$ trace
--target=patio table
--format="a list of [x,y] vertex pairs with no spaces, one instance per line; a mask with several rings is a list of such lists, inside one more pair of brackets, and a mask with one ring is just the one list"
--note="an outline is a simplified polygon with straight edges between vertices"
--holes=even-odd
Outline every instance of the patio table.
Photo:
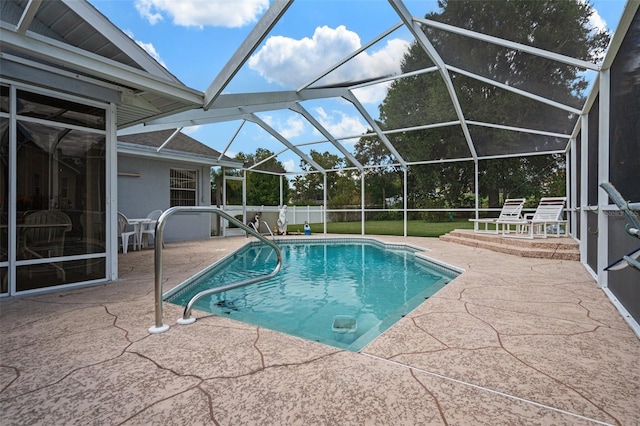
[[155,222],[151,219],[147,218],[127,218],[128,224],[132,225],[134,229],[136,240],[136,244],[134,244],[134,251],[138,246],[137,250],[140,250],[142,247],[142,234],[143,226],[150,223]]

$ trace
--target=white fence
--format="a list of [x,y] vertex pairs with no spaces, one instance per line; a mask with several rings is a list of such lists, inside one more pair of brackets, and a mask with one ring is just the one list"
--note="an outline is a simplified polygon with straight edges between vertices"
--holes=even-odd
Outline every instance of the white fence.
[[[286,218],[289,231],[296,230],[298,225],[301,229],[305,221],[309,223],[323,223],[325,214],[323,206],[288,206]],[[267,222],[272,229],[275,229],[280,210],[280,206],[247,206],[243,209],[242,205],[227,205],[223,211],[235,217],[246,212],[245,223],[253,219],[259,213],[261,222]],[[212,215],[211,230],[217,230],[217,216]],[[225,220],[221,227],[227,228],[228,224]]]

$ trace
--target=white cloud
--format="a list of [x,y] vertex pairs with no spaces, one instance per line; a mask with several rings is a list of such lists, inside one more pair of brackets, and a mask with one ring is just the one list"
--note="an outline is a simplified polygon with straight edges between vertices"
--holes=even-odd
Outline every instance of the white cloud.
[[282,161],[283,168],[284,166],[285,171],[290,172],[295,171],[295,166],[296,164],[294,160],[287,160],[283,162]]
[[159,63],[164,67],[167,68],[166,63],[161,59],[160,55],[152,43],[146,43],[135,39],[134,33],[130,30],[124,30],[125,34],[133,40],[141,47],[151,56]]
[[589,20],[591,24],[592,25],[599,30],[607,30],[607,24],[604,18],[603,19],[595,8],[592,10],[594,10],[593,14],[590,16]]
[[151,12],[154,7],[152,0],[137,0],[134,4],[139,13],[142,17],[146,19],[154,26],[157,22],[164,20],[162,14],[158,12]]
[[234,158],[235,158],[238,153],[239,152],[228,150],[223,154],[226,156],[233,159]]
[[305,121],[299,116],[289,116],[284,124],[283,123],[271,116],[267,116],[262,119],[268,124],[280,133],[283,137],[287,139],[291,139],[296,137],[302,134],[305,130]]
[[358,116],[349,116],[341,111],[333,111],[329,114],[322,108],[316,108],[315,110],[318,116],[318,120],[329,132],[331,134],[338,138],[345,136],[352,136],[366,133],[367,129]]
[[181,130],[183,134],[192,135],[196,133],[196,132],[202,128],[202,126],[200,125],[196,125],[192,126],[186,127]]
[[578,0],[582,3],[589,3],[593,12],[589,18],[589,22],[592,26],[598,30],[603,30],[607,31],[607,24],[605,19],[601,16],[596,8],[593,4],[588,2],[588,0]]
[[190,27],[214,26],[232,28],[241,27],[257,21],[259,16],[269,7],[269,0],[236,0],[232,2],[225,0],[135,0],[135,6],[141,16],[149,21],[152,25],[164,19],[165,15],[169,17],[175,25]]
[[383,101],[392,82],[388,81],[389,82],[380,83],[375,85],[367,86],[352,90],[356,98],[362,103],[379,103]]
[[[263,47],[249,59],[249,67],[257,72],[268,81],[289,87],[297,87],[307,82],[321,72],[361,47],[361,41],[358,34],[341,25],[334,29],[326,26],[318,27],[311,38],[296,39],[280,36],[273,36],[268,39]],[[349,81],[355,81],[399,73],[402,59],[409,46],[409,42],[401,39],[392,39],[376,51],[361,53],[320,81],[319,84],[326,84]],[[368,100],[380,101],[380,92],[375,96],[368,96]]]
[[164,67],[167,68],[167,66],[165,62],[161,59],[160,55],[157,51],[152,43],[145,43],[141,41],[136,40],[136,43],[140,46],[151,56],[160,64]]

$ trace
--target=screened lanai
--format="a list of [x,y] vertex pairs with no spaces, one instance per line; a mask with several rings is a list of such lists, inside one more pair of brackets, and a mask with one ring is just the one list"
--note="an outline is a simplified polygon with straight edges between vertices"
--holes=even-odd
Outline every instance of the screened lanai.
[[[256,134],[262,135],[254,145],[265,149],[268,155],[246,163],[243,171],[228,178],[244,181],[242,205],[246,206],[246,173],[255,172],[280,176],[278,205],[289,204],[286,187],[308,187],[320,208],[325,227],[332,214],[361,223],[361,233],[366,234],[366,223],[378,213],[403,220],[406,237],[408,220],[426,213],[473,218],[491,214],[509,197],[529,197],[532,208],[541,196],[566,196],[567,233],[580,241],[582,261],[627,318],[640,316],[640,307],[629,301],[638,300],[637,271],[606,272],[606,266],[635,249],[636,241],[625,232],[624,215],[598,184],[609,181],[630,201],[639,200],[638,130],[629,122],[638,120],[637,86],[638,1],[628,1],[614,35],[592,26],[588,2],[444,2],[432,10],[424,10],[424,2],[389,0],[386,19],[371,20],[367,33],[346,48],[338,46],[324,55],[322,65],[298,48],[296,57],[279,57],[283,45],[294,40],[310,49],[332,35],[325,22],[315,22],[306,2],[275,1],[204,92],[203,107],[177,113],[121,129],[121,133],[205,125],[215,129],[219,151],[237,154],[239,144]],[[317,29],[302,39],[293,29],[296,22]],[[337,31],[347,31],[351,20],[367,19],[366,14],[346,17]],[[256,73],[263,77],[263,84],[252,83]],[[339,7],[339,2],[330,2],[325,7]]]
[[[275,1],[205,92],[203,107],[152,120],[121,130],[119,134],[207,125],[215,129],[217,149],[224,153],[238,153],[238,146],[251,135],[260,134],[260,145],[272,155],[247,165],[246,170],[285,175],[291,179],[316,173],[317,199],[327,211],[349,211],[362,221],[363,233],[368,212],[392,210],[406,221],[413,211],[461,211],[473,216],[490,207],[499,207],[501,198],[520,195],[517,188],[531,180],[545,184],[551,173],[566,173],[566,158],[590,89],[595,86],[607,43],[594,35],[588,51],[582,43],[549,37],[549,24],[506,32],[498,19],[492,25],[464,23],[454,3],[447,9],[424,10],[426,2],[389,1],[387,19],[371,22],[367,37],[346,48],[339,46],[322,61],[324,69],[308,69],[291,64],[311,60],[303,55],[276,63],[261,61],[286,40],[296,40],[291,22],[304,22],[308,28],[317,28],[313,36],[305,39],[311,45],[328,36],[325,23],[313,21],[305,2]],[[532,157],[545,157],[544,175],[523,174],[520,181],[501,185],[488,175],[503,167],[500,159],[515,158],[530,163]],[[328,206],[330,200],[335,199],[335,175],[347,175],[354,184],[352,197]],[[485,5],[484,15],[518,13],[517,4],[496,2]],[[266,72],[268,67],[281,67],[276,74],[271,73],[255,91],[245,92],[249,76]],[[444,174],[455,183],[424,178],[434,173]],[[350,27],[350,20],[362,20],[363,16],[344,16],[344,32]],[[293,165],[285,170],[273,169],[271,160]],[[319,161],[318,153],[336,156],[338,161]],[[393,182],[381,194],[379,188],[385,177]],[[288,74],[288,66],[306,73]],[[289,202],[282,194],[278,204]],[[542,14],[561,13],[538,10]],[[436,195],[446,190],[446,197]],[[468,28],[483,27],[483,31]]]
[[[210,76],[207,87],[196,89],[184,84],[97,9],[109,3],[94,5],[83,1],[32,2],[17,0],[2,2],[2,104],[0,120],[10,145],[3,153],[5,192],[10,195],[3,206],[7,221],[0,268],[15,276],[20,268],[49,264],[49,259],[22,259],[13,252],[19,242],[17,212],[21,212],[21,186],[37,188],[39,199],[48,194],[38,182],[45,174],[22,178],[20,144],[26,141],[66,167],[49,167],[50,191],[63,192],[63,171],[76,174],[68,182],[96,180],[67,192],[85,203],[81,207],[98,213],[101,226],[77,237],[83,243],[67,262],[84,261],[78,271],[88,271],[98,257],[106,262],[95,275],[79,277],[78,282],[100,282],[117,279],[116,208],[112,203],[117,180],[116,139],[120,136],[157,130],[206,128],[210,137],[205,143],[229,157],[262,149],[266,157],[252,158],[241,171],[223,172],[224,190],[233,182],[242,181],[245,195],[251,173],[278,177],[279,196],[272,206],[313,201],[320,207],[325,225],[334,212],[360,223],[364,235],[367,221],[381,213],[405,223],[411,218],[452,214],[463,219],[496,213],[505,197],[528,197],[531,208],[542,195],[566,196],[567,233],[580,242],[582,262],[600,286],[622,300],[640,300],[635,269],[607,271],[606,266],[637,248],[637,241],[625,232],[626,218],[599,184],[610,181],[627,201],[640,201],[639,129],[638,78],[638,0],[628,0],[612,35],[591,24],[590,3],[561,1],[434,2],[389,0],[375,16],[363,3],[361,13],[344,13],[338,22],[327,22],[314,8],[342,8],[343,1],[272,1],[220,69],[206,68],[200,72]],[[78,130],[95,136],[95,143],[71,164],[61,141]],[[226,40],[211,40],[198,44],[185,39],[176,44],[200,46],[199,57],[213,57]],[[100,118],[90,124],[75,115],[86,106]],[[640,319],[640,306],[622,302],[620,310]],[[58,142],[36,140],[43,123]],[[289,189],[308,188],[304,199],[291,200]],[[58,208],[52,197],[38,208]],[[98,249],[85,244],[88,239],[99,240]],[[15,287],[11,277],[2,292]],[[238,204],[246,206],[246,194]]]

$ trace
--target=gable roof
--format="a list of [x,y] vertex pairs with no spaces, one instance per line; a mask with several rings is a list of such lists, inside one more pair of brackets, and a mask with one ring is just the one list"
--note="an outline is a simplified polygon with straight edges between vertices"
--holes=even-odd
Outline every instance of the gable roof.
[[116,124],[119,129],[176,112],[201,107],[204,94],[183,84],[89,3],[85,1],[49,1],[3,0],[0,4],[0,39],[2,43],[2,55],[0,62],[3,77],[46,87],[55,86],[58,90],[102,101],[113,102],[118,106]]
[[222,166],[236,168],[242,167],[243,163],[223,155],[219,152],[207,146],[193,138],[179,131],[163,130],[151,132],[120,136],[118,138],[118,153],[150,157],[161,158],[169,160],[197,163],[213,166]]

